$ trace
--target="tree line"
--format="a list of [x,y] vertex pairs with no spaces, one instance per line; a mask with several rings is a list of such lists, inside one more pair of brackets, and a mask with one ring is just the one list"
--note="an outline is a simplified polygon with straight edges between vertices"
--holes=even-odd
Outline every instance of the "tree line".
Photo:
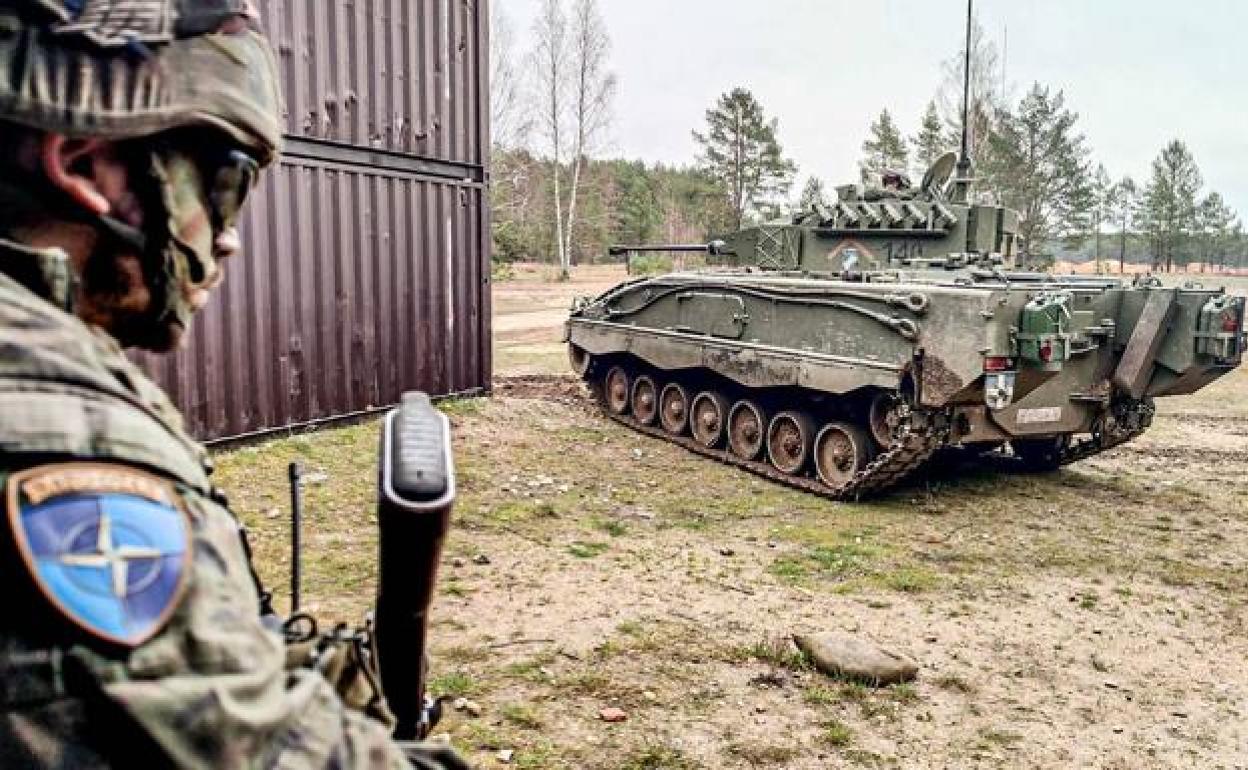
[[[495,253],[498,260],[556,261],[564,275],[577,262],[604,259],[609,243],[696,242],[720,232],[783,215],[830,199],[822,180],[811,175],[793,198],[798,166],[783,153],[779,124],[744,87],[731,90],[708,108],[704,126],[691,132],[700,155],[685,167],[599,158],[610,131],[616,78],[610,67],[611,40],[597,0],[543,0],[533,31],[533,50],[517,51],[510,22],[495,3],[492,38],[493,198]],[[1035,82],[1020,99],[1011,98],[1001,79],[997,48],[976,23],[972,37],[972,98],[968,107],[969,152],[976,170],[975,198],[1020,211],[1025,261],[1039,265],[1059,259],[1096,262],[1099,271],[1141,263],[1169,272],[1193,263],[1221,268],[1248,266],[1248,236],[1238,215],[1218,192],[1205,190],[1201,172],[1189,148],[1178,138],[1164,146],[1141,181],[1127,175],[1116,178],[1098,163],[1063,92]],[[858,168],[863,182],[872,183],[889,169],[919,178],[940,155],[961,145],[964,50],[944,63],[938,89],[908,136],[886,108],[870,124]]]
[[495,255],[499,261],[553,261],[565,277],[575,263],[602,259],[611,244],[657,242],[690,243],[783,211],[797,166],[785,158],[776,137],[778,122],[767,119],[755,98],[741,88],[725,95],[708,114],[706,131],[693,133],[703,152],[700,161],[680,166],[597,158],[609,135],[616,78],[609,65],[611,41],[598,0],[543,0],[532,30],[533,47],[527,51],[518,50],[512,23],[498,2],[491,7],[491,115],[493,134],[491,193]]
[[[970,153],[975,165],[977,198],[982,202],[1008,206],[1022,213],[1021,231],[1027,260],[1042,265],[1060,257],[1077,261],[1094,261],[1101,270],[1116,264],[1120,272],[1127,263],[1144,263],[1156,271],[1172,271],[1194,263],[1222,268],[1247,266],[1248,242],[1242,221],[1218,191],[1206,191],[1198,164],[1186,144],[1177,138],[1161,149],[1142,182],[1127,174],[1115,180],[1102,164],[1093,162],[1093,153],[1062,93],[1035,82],[1019,100],[1011,100],[996,75],[999,61],[997,49],[976,24],[972,38],[972,97],[969,110]],[[961,135],[961,93],[965,59],[963,51],[946,62],[941,87],[918,121],[918,131],[907,139],[887,109],[870,124],[859,169],[865,181],[889,167],[920,175],[946,148],[959,146]]]

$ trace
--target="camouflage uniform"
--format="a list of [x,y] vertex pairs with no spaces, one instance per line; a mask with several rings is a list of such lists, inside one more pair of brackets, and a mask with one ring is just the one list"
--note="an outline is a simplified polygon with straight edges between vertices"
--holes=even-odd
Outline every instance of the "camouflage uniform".
[[[0,568],[7,602],[0,632],[0,760],[4,768],[188,767],[193,768],[437,768],[464,767],[447,749],[397,746],[384,726],[345,706],[321,674],[286,667],[283,639],[260,622],[259,597],[238,525],[221,493],[210,484],[211,465],[204,450],[183,431],[180,417],[165,395],[127,360],[116,340],[73,315],[75,279],[67,253],[0,240],[0,505],[6,517],[0,532]],[[248,8],[246,0],[78,0],[20,0],[0,10],[0,119],[46,130],[119,139],[152,134],[192,123],[219,129],[267,163],[276,156],[278,134],[272,58],[262,37],[252,31],[205,35]],[[130,619],[97,617],[49,581],[52,574],[99,575],[118,589],[112,609],[137,602],[136,574],[157,575],[161,558],[175,565],[159,579],[170,585],[145,627],[126,637]],[[66,510],[87,500],[96,507],[90,536],[101,544],[78,553],[67,545],[62,564],[44,565],[30,518],[44,508]],[[109,505],[141,525],[143,515],[167,515],[169,532],[185,532],[185,543],[167,552],[143,551],[105,524]],[[108,58],[119,44],[139,63],[134,92],[107,81],[122,78],[129,61],[92,68],[73,57]],[[0,182],[0,205],[38,209],[42,200],[23,200],[20,186]],[[166,265],[171,274],[188,269],[185,252]],[[94,633],[114,621],[121,636]],[[49,42],[49,27],[73,42]],[[213,87],[241,81],[237,94]]]

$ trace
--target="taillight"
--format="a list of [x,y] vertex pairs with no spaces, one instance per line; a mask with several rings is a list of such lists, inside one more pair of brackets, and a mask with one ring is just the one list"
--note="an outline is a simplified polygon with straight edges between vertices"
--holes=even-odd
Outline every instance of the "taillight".
[[989,356],[984,359],[984,371],[990,373],[1011,371],[1015,369],[1015,360],[1009,357]]
[[1238,316],[1234,313],[1228,313],[1223,316],[1222,329],[1224,333],[1229,333],[1233,334],[1238,332],[1240,323]]
[[1040,360],[1046,364],[1051,362],[1053,358],[1053,347],[1051,341],[1045,341],[1039,348],[1038,353]]

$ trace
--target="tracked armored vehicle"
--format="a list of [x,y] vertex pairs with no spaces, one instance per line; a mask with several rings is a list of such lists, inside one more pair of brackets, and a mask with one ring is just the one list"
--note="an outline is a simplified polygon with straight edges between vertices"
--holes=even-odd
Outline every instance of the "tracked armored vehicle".
[[949,446],[973,453],[997,452],[1030,469],[1054,469],[1130,441],[1150,426],[1156,397],[1193,393],[1240,365],[1245,343],[1245,300],[1200,287],[1164,288],[1158,281],[1133,282],[1103,277],[1060,276],[1015,269],[1019,215],[1005,208],[968,202],[969,174],[947,185],[957,160],[952,154],[939,161],[917,189],[895,179],[886,188],[840,187],[836,203],[799,214],[794,220],[746,229],[704,246],[621,247],[620,253],[675,249],[704,251],[710,267],[627,281],[596,298],[577,301],[565,328],[572,368],[592,386],[609,416],[639,431],[792,486],[837,499],[862,497],[888,489]]

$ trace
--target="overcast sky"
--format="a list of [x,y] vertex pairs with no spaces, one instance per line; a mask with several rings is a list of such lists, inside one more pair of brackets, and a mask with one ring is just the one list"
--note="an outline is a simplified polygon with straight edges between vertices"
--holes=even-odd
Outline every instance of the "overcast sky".
[[[812,173],[833,186],[856,178],[861,145],[871,121],[887,106],[909,136],[916,131],[923,110],[940,83],[941,63],[961,49],[965,0],[601,0],[614,45],[613,65],[620,81],[609,155],[677,163],[690,163],[696,153],[690,130],[703,127],[705,110],[723,93],[738,85],[751,89],[770,116],[779,118],[781,144],[800,167],[799,183]],[[1207,190],[1218,190],[1248,219],[1248,0],[976,0],[976,11],[989,36],[1006,52],[1006,80],[1020,97],[1034,80],[1064,91],[1094,154],[1115,179],[1128,173],[1143,182],[1162,145],[1177,137],[1188,143],[1204,175]],[[527,47],[538,0],[496,0],[511,19],[521,48]]]

